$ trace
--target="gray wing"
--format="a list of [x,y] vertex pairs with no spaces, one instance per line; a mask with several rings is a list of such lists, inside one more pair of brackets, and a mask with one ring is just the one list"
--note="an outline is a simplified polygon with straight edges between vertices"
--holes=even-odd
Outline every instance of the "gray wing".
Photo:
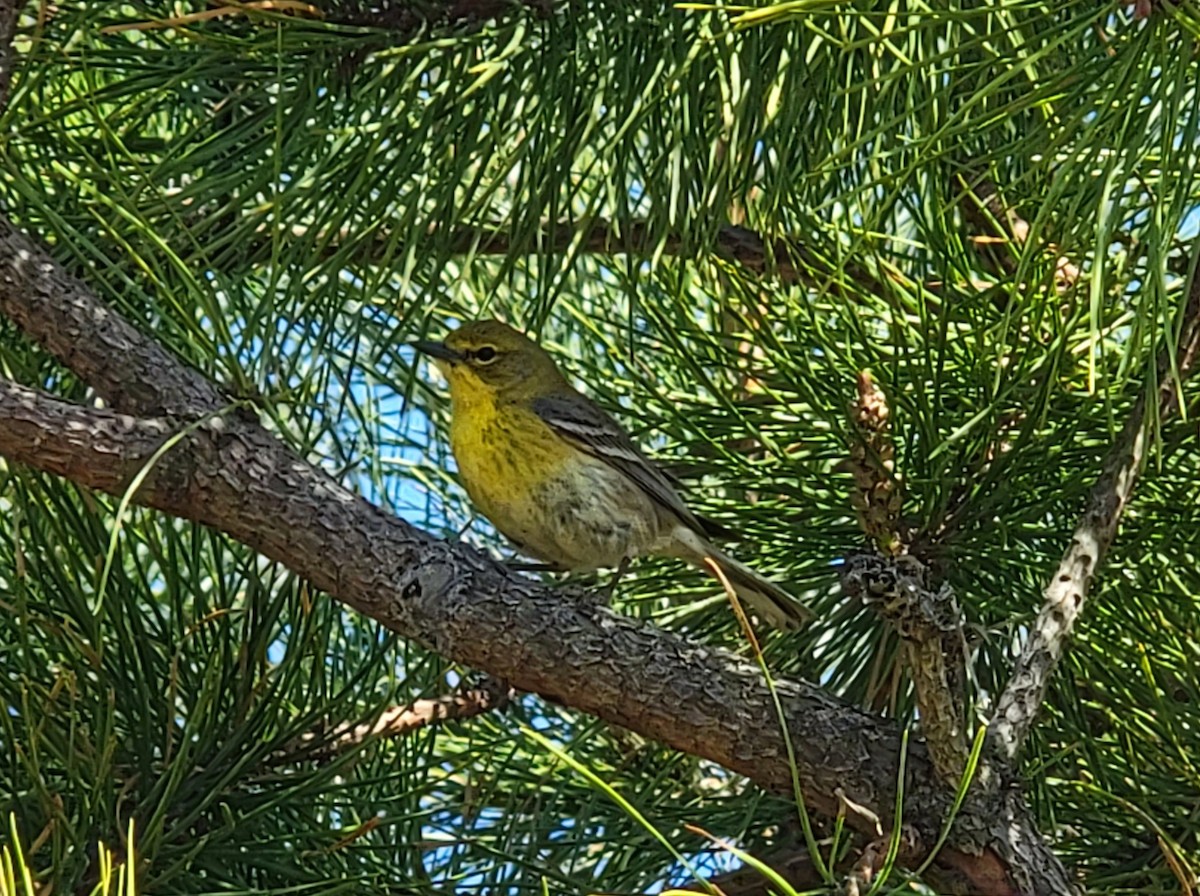
[[534,412],[559,435],[586,453],[603,461],[622,473],[637,485],[657,503],[674,514],[689,527],[703,534],[707,529],[686,506],[665,474],[642,453],[614,419],[581,396],[553,395],[535,399],[532,405]]

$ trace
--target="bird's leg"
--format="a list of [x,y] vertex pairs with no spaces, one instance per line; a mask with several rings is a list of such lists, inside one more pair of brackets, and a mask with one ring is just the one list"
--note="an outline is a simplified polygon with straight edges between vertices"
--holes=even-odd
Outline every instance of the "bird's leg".
[[582,604],[591,608],[608,608],[611,604],[617,584],[629,565],[629,558],[623,558],[606,586],[599,587],[589,584],[565,584],[560,587],[561,592]]
[[605,605],[612,603],[616,588],[620,580],[626,573],[630,564],[630,557],[624,556],[620,562],[617,568],[614,572],[607,586],[602,591]]
[[[613,599],[617,585],[627,571],[631,561],[629,557],[623,557],[606,586],[597,588],[571,583],[570,578],[559,587],[562,592],[570,594],[583,602],[596,606],[609,606]],[[559,573],[570,572],[557,565],[536,561],[530,561],[514,558],[507,558],[500,563],[511,572],[528,572]]]

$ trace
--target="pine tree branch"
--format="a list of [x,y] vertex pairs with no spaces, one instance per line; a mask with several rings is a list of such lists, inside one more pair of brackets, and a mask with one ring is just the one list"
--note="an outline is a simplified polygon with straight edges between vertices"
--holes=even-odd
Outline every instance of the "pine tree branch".
[[410,42],[424,33],[453,31],[461,34],[474,32],[505,15],[520,11],[540,19],[549,18],[553,13],[553,0],[372,0],[333,0],[322,5],[326,20],[329,24],[371,29],[362,33],[360,45],[341,59],[337,67],[343,77],[347,76],[371,53],[398,44]]
[[[138,476],[134,502],[217,528],[286,566],[357,610],[451,658],[683,750],[708,758],[783,794],[791,788],[785,749],[769,693],[757,668],[729,654],[575,600],[513,573],[470,548],[438,541],[349,493],[252,423],[214,414],[188,424],[73,404],[0,379],[0,456],[114,495],[123,495]],[[833,815],[838,805],[834,784],[884,819],[888,816],[901,741],[895,726],[861,712],[802,682],[776,682],[789,726],[809,806]],[[930,838],[949,804],[942,789],[915,783],[935,780],[923,747],[914,747],[906,759],[914,777],[906,796],[906,810],[931,822],[923,832]]]
[[[1148,435],[1147,399],[1139,397],[1109,452],[1101,474],[1091,492],[1067,551],[1043,593],[1043,604],[1011,676],[998,701],[988,735],[989,752],[1009,763],[1016,758],[1041,708],[1054,673],[1088,597],[1095,576],[1114,539],[1123,512],[1130,499],[1142,467]],[[1157,421],[1166,420],[1177,410],[1182,382],[1193,372],[1200,349],[1200,272],[1193,272],[1176,349],[1164,348],[1158,361]]]
[[281,753],[290,757],[302,754],[308,760],[324,760],[361,745],[368,740],[405,737],[431,726],[450,721],[463,721],[507,707],[514,694],[505,683],[493,680],[483,686],[436,697],[416,700],[406,705],[389,707],[372,722],[336,729],[331,733],[312,731],[282,749]]
[[136,327],[99,301],[81,282],[63,269],[44,251],[0,216],[0,311],[52,355],[60,359],[115,409],[136,412],[142,416],[176,415],[189,418],[224,407],[229,401],[199,372],[186,367],[155,342],[144,337]]
[[857,376],[857,397],[848,405],[857,438],[841,467],[852,473],[855,485],[850,497],[861,527],[876,549],[849,556],[840,570],[843,592],[871,606],[890,623],[903,642],[905,660],[915,689],[921,728],[935,765],[945,784],[956,788],[964,772],[968,755],[966,715],[966,648],[962,614],[952,590],[945,582],[935,588],[928,568],[910,551],[909,534],[901,522],[904,496],[903,478],[896,469],[889,400],[866,369]]
[[[486,227],[460,226],[443,233],[440,229],[427,232],[422,239],[439,241],[450,255],[507,255],[515,251],[588,253],[678,256],[692,251],[677,234],[662,235],[650,222],[636,220],[622,226],[599,217],[583,222],[561,221],[548,224],[532,239],[516,243],[506,230]],[[861,290],[878,293],[885,288],[877,277],[859,265],[847,265],[835,269],[806,250],[799,241],[783,239],[768,240],[750,228],[728,224],[718,229],[712,250],[716,256],[759,275],[773,275],[783,284],[802,284],[816,289],[843,290],[842,280],[850,280]],[[367,240],[346,231],[312,233],[311,228],[300,224],[290,230],[294,238],[312,238],[321,258],[337,257],[346,262],[346,246],[352,244],[349,260],[359,264],[374,265],[386,264],[404,251],[404,241],[385,228],[376,229]]]
[[[86,409],[8,382],[0,392],[0,455],[113,494],[123,494],[135,475],[141,475],[134,501],[219,530],[289,568],[346,605],[451,659],[674,747],[714,761],[778,793],[791,794],[792,774],[774,700],[756,665],[637,620],[614,614],[514,574],[466,545],[442,542],[356,496],[295,454],[245,413],[230,413],[219,392],[108,308],[19,231],[0,218],[0,309],[121,409]],[[802,681],[778,681],[775,687],[795,752],[797,774],[809,809],[836,815],[840,792],[892,826],[902,738],[896,724],[859,710]],[[1039,835],[1026,805],[986,806],[960,821],[936,861],[980,894],[1071,892],[1070,878]],[[902,820],[914,826],[920,843],[913,854],[926,854],[951,806],[953,794],[939,782],[923,743],[911,743],[907,757]],[[847,823],[868,833],[875,828],[856,813]]]
[[[108,494],[122,495],[138,476],[153,464],[155,455],[171,438],[177,427],[165,419],[144,419],[115,411],[84,407],[60,400],[0,377],[0,455]],[[162,467],[152,478],[155,483],[165,478]]]
[[969,752],[965,708],[966,685],[965,676],[967,651],[960,608],[952,590],[945,583],[939,588],[932,587],[928,570],[917,558],[909,555],[893,558],[864,553],[848,557],[841,572],[843,590],[849,596],[875,607],[881,616],[889,621],[904,643],[906,660],[916,693],[922,732],[926,738],[932,760],[944,783],[955,788],[964,772]]

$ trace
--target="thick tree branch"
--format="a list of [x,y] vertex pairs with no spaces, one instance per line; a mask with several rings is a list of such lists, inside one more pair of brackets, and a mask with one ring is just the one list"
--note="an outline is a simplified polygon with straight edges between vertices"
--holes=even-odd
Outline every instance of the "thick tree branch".
[[[1060,658],[1087,599],[1095,575],[1115,537],[1120,518],[1130,498],[1143,464],[1148,428],[1146,396],[1139,398],[1109,453],[1102,472],[1089,497],[1065,555],[1043,593],[1044,602],[1012,674],[1000,698],[988,734],[989,751],[1006,761],[1015,760],[1038,714]],[[1200,273],[1190,283],[1177,350],[1164,349],[1158,364],[1157,410],[1160,421],[1176,411],[1181,381],[1193,372],[1200,347]]]
[[155,454],[171,437],[175,427],[165,419],[146,420],[118,412],[86,408],[56,399],[0,377],[0,455],[10,459],[106,493],[120,495],[151,462]]
[[10,318],[28,335],[65,364],[116,408],[145,416],[176,415],[191,417],[218,410],[228,402],[203,375],[183,365],[153,340],[146,339],[132,324],[98,301],[80,281],[65,271],[41,248],[0,215],[0,313]]
[[[769,693],[756,666],[628,618],[569,599],[533,581],[521,578],[468,547],[440,542],[349,493],[253,425],[215,415],[198,422],[153,464],[152,459],[178,425],[163,419],[144,420],[110,410],[79,407],[13,383],[0,381],[0,455],[111,494],[122,494],[136,474],[144,474],[134,501],[218,528],[287,566],[358,610],[456,660],[682,749],[718,762],[780,793],[791,790],[786,751]],[[884,818],[889,813],[900,749],[899,730],[801,682],[778,682],[810,806],[832,814],[838,809],[837,787]],[[933,836],[947,800],[916,781],[932,779],[924,749],[916,746],[907,760],[914,778],[908,806],[929,822],[924,834]]]
[[[514,574],[466,546],[443,543],[353,495],[242,414],[226,413],[220,393],[105,306],[24,237],[0,219],[0,309],[121,409],[84,409],[9,383],[0,392],[0,454],[109,493],[122,494],[136,472],[145,471],[135,501],[216,528],[288,567],[342,602],[444,656],[731,769],[778,793],[791,794],[791,771],[772,696],[757,667],[736,657],[581,602]],[[808,807],[836,815],[843,794],[891,825],[902,738],[896,725],[860,711],[803,682],[776,683]],[[1020,800],[962,816],[937,862],[975,893],[1070,892],[1068,876],[1041,839],[1026,807]],[[934,842],[951,801],[920,742],[913,742],[907,755],[903,820],[915,828],[923,852]],[[857,813],[847,821],[868,834],[875,828]],[[1033,883],[1017,889],[1013,874]]]

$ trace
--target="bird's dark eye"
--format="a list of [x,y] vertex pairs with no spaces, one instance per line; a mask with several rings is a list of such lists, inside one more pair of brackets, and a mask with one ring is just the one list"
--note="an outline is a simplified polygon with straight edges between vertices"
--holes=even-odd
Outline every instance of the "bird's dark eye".
[[482,364],[490,363],[496,359],[497,353],[493,347],[489,346],[485,346],[478,349],[474,354],[475,359]]

